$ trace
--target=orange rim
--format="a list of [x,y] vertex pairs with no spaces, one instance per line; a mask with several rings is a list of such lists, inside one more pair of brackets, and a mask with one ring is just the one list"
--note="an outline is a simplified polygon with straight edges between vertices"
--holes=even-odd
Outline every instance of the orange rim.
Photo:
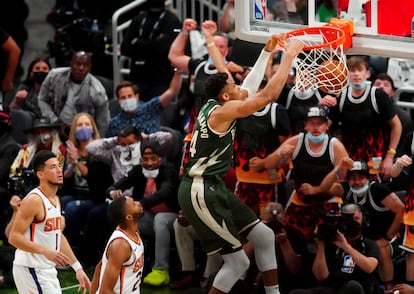
[[[335,48],[345,43],[346,37],[345,32],[338,28],[326,26],[322,27],[309,27],[295,30],[285,33],[286,40],[294,37],[310,35],[323,35],[323,43],[314,45],[305,46],[302,50],[307,50],[318,49],[328,47],[333,47]],[[284,47],[284,42],[278,41],[280,46]]]

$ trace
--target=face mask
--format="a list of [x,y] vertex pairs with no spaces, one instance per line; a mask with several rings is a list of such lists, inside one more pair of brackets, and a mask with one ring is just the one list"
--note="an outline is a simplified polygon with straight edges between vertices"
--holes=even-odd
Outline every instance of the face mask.
[[121,101],[120,104],[121,109],[126,112],[134,112],[137,110],[138,106],[138,100],[135,98],[128,98],[126,99]]
[[350,82],[349,85],[352,88],[357,90],[361,90],[365,88],[367,84],[367,82],[365,81],[360,84],[362,85],[357,86],[359,85],[354,85],[354,84]]
[[120,160],[121,164],[127,166],[134,165],[138,165],[140,162],[141,153],[140,152],[140,143],[135,143],[130,145],[121,147],[121,155]]
[[0,137],[2,137],[2,136],[10,131],[11,127],[9,124],[4,122],[0,122]]
[[83,127],[75,131],[75,137],[80,141],[87,141],[92,137],[93,133],[93,129],[89,127]]
[[159,173],[159,169],[150,170],[146,169],[143,167],[142,166],[142,170],[144,177],[153,179],[157,177]]
[[52,137],[51,134],[42,134],[37,136],[37,142],[42,145],[44,145],[50,141]]
[[324,133],[318,136],[314,136],[311,134],[310,133],[306,133],[306,138],[313,142],[314,143],[319,143],[323,141],[325,139],[326,133]]
[[353,193],[358,194],[362,194],[368,191],[369,187],[369,184],[367,183],[361,187],[357,188],[350,187],[350,189]]
[[49,73],[45,72],[40,71],[38,72],[33,72],[33,78],[34,82],[39,83],[37,84],[42,84],[48,74]]

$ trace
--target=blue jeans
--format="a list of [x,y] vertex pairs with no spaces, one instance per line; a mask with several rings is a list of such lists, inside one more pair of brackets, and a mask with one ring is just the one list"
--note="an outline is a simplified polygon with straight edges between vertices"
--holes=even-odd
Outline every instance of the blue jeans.
[[143,234],[155,238],[155,257],[154,268],[161,270],[169,270],[169,260],[171,237],[173,233],[173,222],[177,217],[177,213],[169,212],[162,212],[155,215],[145,210],[144,216],[139,220],[139,231]]
[[88,199],[82,200],[77,200],[70,196],[63,196],[62,199],[62,203],[63,209],[65,213],[65,221],[66,225],[65,227],[64,234],[69,241],[71,245],[81,245],[83,242],[81,234],[85,229],[86,219],[90,210],[95,206],[94,202]]

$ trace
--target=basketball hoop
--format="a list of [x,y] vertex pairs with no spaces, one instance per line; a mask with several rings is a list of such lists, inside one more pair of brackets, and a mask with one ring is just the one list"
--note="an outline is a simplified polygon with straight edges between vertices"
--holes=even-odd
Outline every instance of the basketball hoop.
[[[296,39],[302,42],[305,46],[300,54],[295,59],[293,64],[296,68],[296,75],[295,88],[300,91],[304,91],[312,87],[320,89],[329,94],[338,95],[348,84],[348,69],[346,65],[346,56],[343,51],[351,46],[353,30],[352,21],[348,21],[336,19],[332,19],[327,25],[319,27],[309,27],[295,30],[285,33],[287,43],[292,40]],[[282,47],[286,44],[280,43]]]

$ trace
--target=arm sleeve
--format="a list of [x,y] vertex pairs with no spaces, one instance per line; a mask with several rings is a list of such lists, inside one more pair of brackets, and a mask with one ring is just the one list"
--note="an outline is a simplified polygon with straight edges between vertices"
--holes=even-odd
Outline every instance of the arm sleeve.
[[245,79],[241,87],[247,90],[250,96],[256,93],[260,85],[264,75],[268,60],[270,56],[271,52],[268,52],[264,50],[262,50],[251,71]]
[[107,138],[94,140],[91,142],[86,146],[86,150],[90,153],[96,156],[101,156],[105,158],[106,159],[111,160],[111,156],[112,150],[117,144],[117,137],[110,137],[112,138]]

